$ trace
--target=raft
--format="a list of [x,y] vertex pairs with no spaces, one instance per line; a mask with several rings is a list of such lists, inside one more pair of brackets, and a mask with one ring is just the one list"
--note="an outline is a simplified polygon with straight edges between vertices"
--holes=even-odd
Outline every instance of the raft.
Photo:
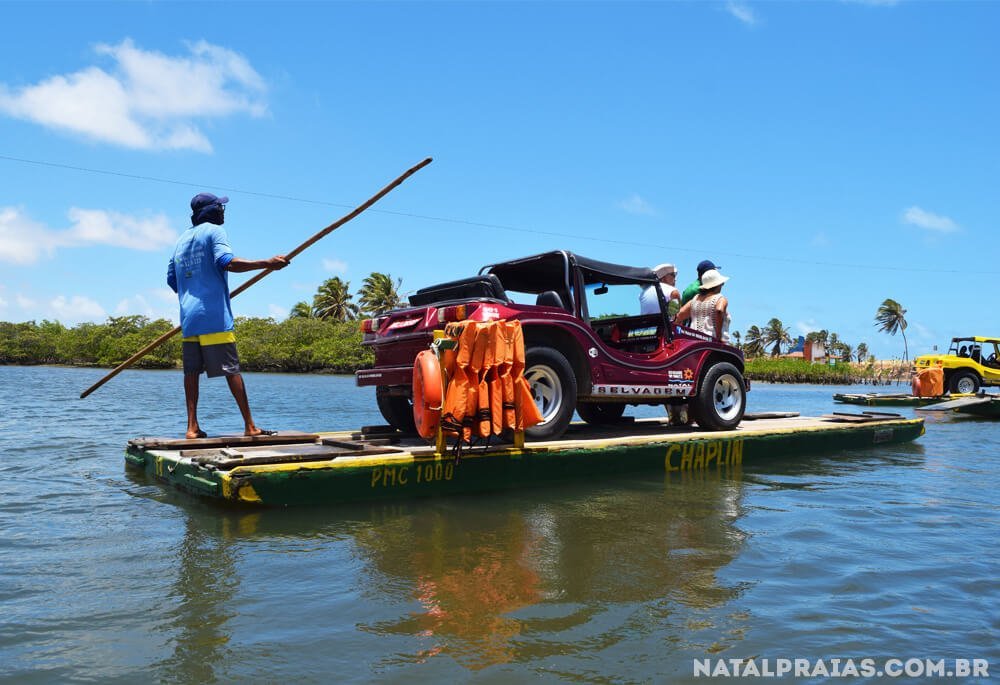
[[663,419],[626,420],[615,426],[594,427],[575,423],[561,440],[528,443],[520,449],[508,444],[440,451],[417,436],[404,436],[387,427],[370,427],[354,432],[309,433],[287,432],[255,438],[236,436],[197,439],[139,438],[128,441],[125,456],[127,466],[193,495],[235,505],[252,507],[332,504],[502,490],[584,478],[606,478],[611,475],[642,471],[680,474],[695,472],[737,472],[743,465],[764,463],[770,459],[913,441],[924,433],[924,420],[871,412],[807,417],[781,412],[764,415],[747,415],[741,425],[730,431],[705,431],[693,426],[669,427]]
[[836,402],[850,404],[870,406],[923,406],[937,403],[947,400],[975,396],[970,394],[950,394],[928,397],[922,397],[901,393],[896,394],[862,393],[855,394],[845,393],[837,393],[832,396]]
[[983,393],[977,394],[964,395],[955,399],[920,408],[922,411],[941,412],[950,412],[986,418],[1000,418],[1000,395]]

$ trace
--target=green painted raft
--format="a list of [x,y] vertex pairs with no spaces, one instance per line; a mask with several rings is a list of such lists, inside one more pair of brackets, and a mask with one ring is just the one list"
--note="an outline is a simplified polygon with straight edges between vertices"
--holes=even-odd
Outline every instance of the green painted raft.
[[901,394],[859,393],[855,394],[847,393],[839,393],[832,396],[834,400],[841,403],[870,406],[922,406],[934,404],[947,400],[975,396],[968,394],[954,394],[931,397],[921,397],[910,394]]
[[140,438],[128,442],[125,457],[127,465],[186,492],[220,501],[249,506],[286,506],[454,494],[543,485],[550,482],[642,471],[673,473],[734,470],[781,456],[810,454],[912,441],[924,433],[923,420],[873,413],[808,418],[781,413],[748,417],[736,430],[711,432],[691,427],[669,427],[657,419],[639,420],[601,429],[575,423],[563,440],[527,443],[521,450],[507,444],[465,449],[457,459],[453,451],[438,453],[422,440],[372,431],[311,434],[289,432],[258,438],[237,436],[191,440]]

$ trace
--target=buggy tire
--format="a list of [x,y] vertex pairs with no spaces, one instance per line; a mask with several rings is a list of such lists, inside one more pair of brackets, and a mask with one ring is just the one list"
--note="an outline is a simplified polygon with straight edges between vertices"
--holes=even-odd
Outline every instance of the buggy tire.
[[525,368],[523,373],[542,418],[542,422],[525,430],[526,437],[536,440],[554,440],[562,436],[571,422],[576,406],[577,386],[574,371],[564,355],[557,350],[549,347],[529,347],[525,354]]
[[691,401],[691,409],[694,409],[694,416],[701,427],[708,430],[728,430],[736,427],[742,419],[746,405],[746,394],[743,376],[735,366],[726,362],[719,362],[710,366],[704,375],[697,394]]
[[618,423],[621,419],[627,406],[623,403],[601,402],[577,403],[576,411],[585,422],[591,425],[606,425]]
[[952,374],[949,380],[949,389],[951,393],[966,393],[970,394],[978,392],[981,384],[979,377],[974,373],[963,369]]
[[412,400],[404,396],[391,395],[389,386],[376,386],[376,402],[381,414],[391,426],[404,433],[416,433],[416,427],[414,421]]

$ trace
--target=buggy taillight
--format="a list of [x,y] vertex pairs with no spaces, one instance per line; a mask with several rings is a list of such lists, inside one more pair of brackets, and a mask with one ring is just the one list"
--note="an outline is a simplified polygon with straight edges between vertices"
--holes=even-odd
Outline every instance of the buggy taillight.
[[467,305],[463,304],[439,308],[438,311],[438,322],[441,323],[459,321],[466,319],[468,311]]
[[376,317],[378,318],[364,319],[361,323],[361,329],[364,334],[372,334],[377,332],[386,317]]

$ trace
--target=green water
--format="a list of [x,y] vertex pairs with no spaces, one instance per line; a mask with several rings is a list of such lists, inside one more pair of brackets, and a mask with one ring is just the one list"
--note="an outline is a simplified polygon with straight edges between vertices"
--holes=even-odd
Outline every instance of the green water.
[[[600,683],[693,681],[694,659],[977,658],[989,660],[993,677],[1000,672],[1000,564],[995,543],[1000,527],[1000,422],[935,418],[915,443],[853,452],[803,455],[728,474],[650,474],[491,494],[333,508],[239,512],[201,502],[125,471],[122,453],[126,439],[140,435],[180,435],[185,424],[178,372],[127,372],[84,401],[77,394],[102,375],[100,370],[0,367],[0,542],[0,679],[16,682],[575,682]],[[372,392],[343,377],[249,374],[246,379],[259,426],[326,431],[379,423]],[[793,410],[807,414],[862,410],[832,403],[832,393],[870,388],[756,385],[750,395],[750,411]],[[202,426],[218,434],[242,427],[222,381],[203,384]]]

